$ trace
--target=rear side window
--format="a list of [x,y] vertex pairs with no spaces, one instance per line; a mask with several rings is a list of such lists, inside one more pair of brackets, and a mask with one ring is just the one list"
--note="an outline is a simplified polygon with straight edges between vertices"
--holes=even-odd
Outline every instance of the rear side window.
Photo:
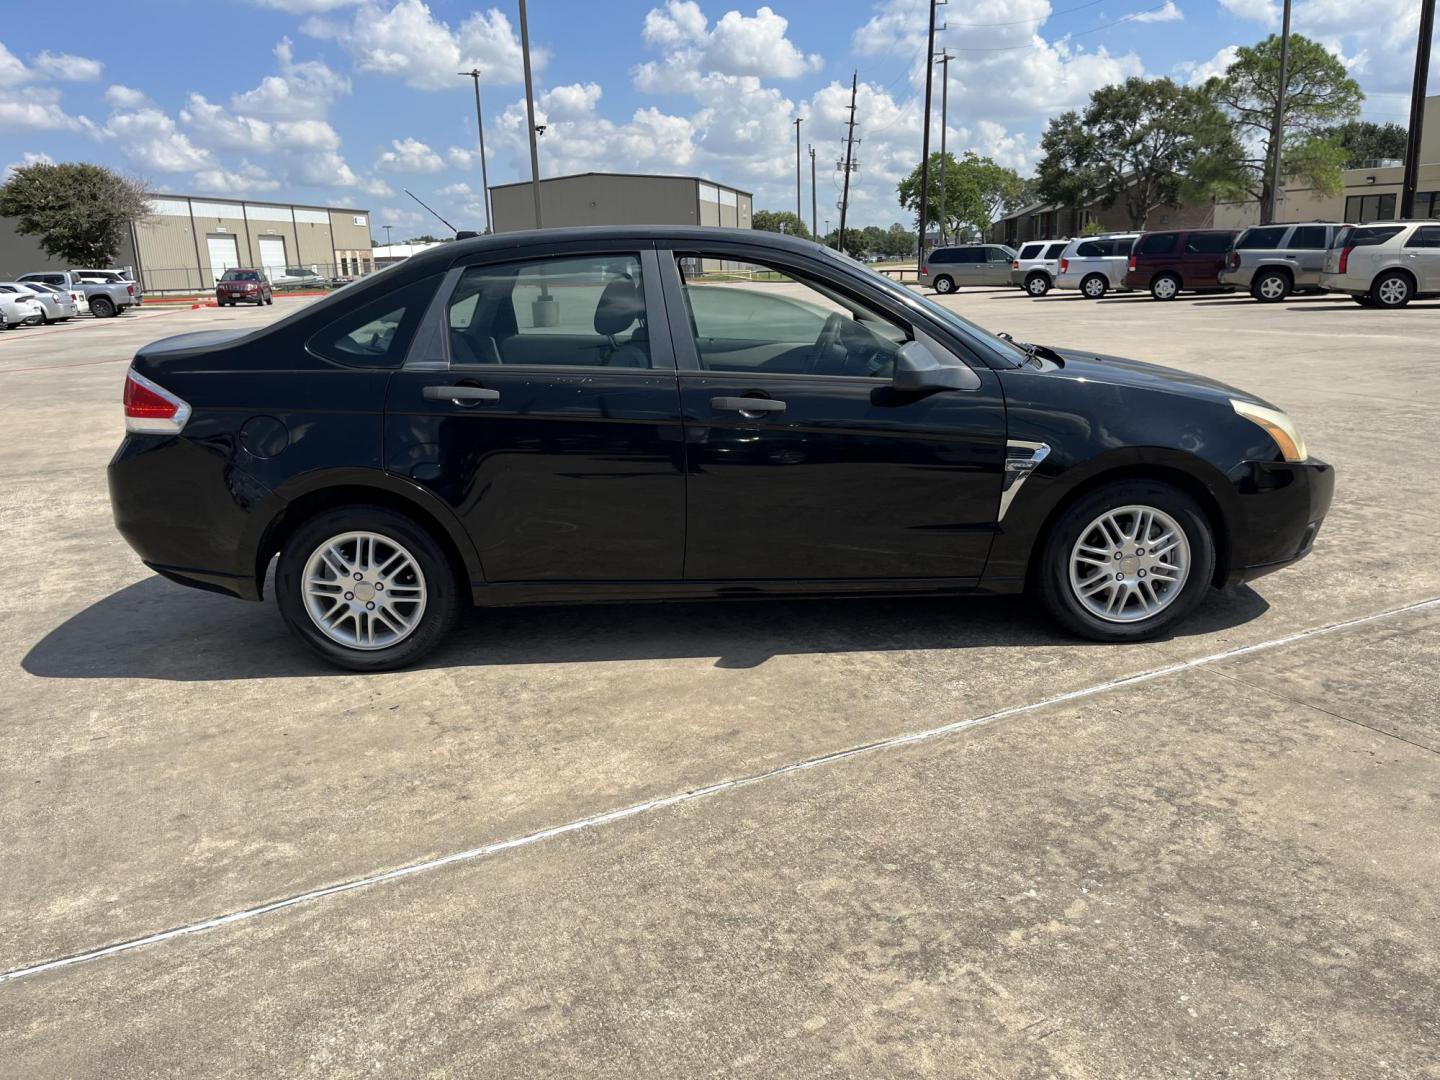
[[1076,249],[1075,253],[1076,257],[1087,258],[1100,257],[1110,254],[1109,244],[1098,241],[1087,241],[1080,244]]
[[1406,248],[1440,248],[1440,226],[1423,226],[1417,229],[1405,243]]
[[1041,258],[1044,246],[1040,244],[1032,244],[1023,246],[1018,257],[1023,260],[1029,260]]
[[1050,245],[1044,256],[1045,259],[1058,259],[1062,254],[1066,246],[1065,242]]
[[345,366],[367,368],[396,368],[403,362],[406,351],[426,308],[434,294],[440,278],[432,276],[385,294],[339,317],[310,338],[306,346],[312,353]]
[[1187,238],[1184,252],[1195,254],[1222,254],[1230,250],[1234,238],[1228,233],[1190,233]]
[[1174,252],[1178,241],[1177,233],[1158,233],[1141,237],[1135,246],[1134,250],[1137,255],[1162,255]]
[[977,248],[956,249],[953,253],[953,261],[964,264],[971,264],[984,262],[986,257],[984,249]]
[[1241,250],[1274,249],[1278,248],[1286,231],[1286,227],[1262,227],[1248,229],[1240,236],[1235,245],[1236,249]]
[[1285,246],[1286,250],[1323,250],[1326,246],[1326,227],[1321,224],[1311,226],[1297,226]]
[[1376,246],[1398,235],[1403,226],[1372,226],[1355,228],[1349,232],[1344,245],[1352,247]]
[[938,263],[946,263],[959,261],[958,253],[955,249],[943,248],[933,250],[928,261]]

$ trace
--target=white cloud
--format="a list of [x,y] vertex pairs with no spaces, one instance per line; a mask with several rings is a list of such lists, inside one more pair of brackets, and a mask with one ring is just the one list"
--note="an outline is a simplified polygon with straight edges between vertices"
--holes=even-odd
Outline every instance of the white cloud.
[[[399,77],[414,88],[428,90],[453,89],[459,84],[457,72],[479,68],[486,83],[504,84],[519,81],[522,60],[519,42],[507,16],[497,9],[474,12],[453,31],[448,24],[435,18],[423,0],[398,0],[388,8],[374,0],[365,0],[347,25],[312,19],[303,27],[308,34],[336,39],[350,52],[360,70]],[[544,50],[532,48],[532,69],[541,70],[547,57]]]
[[113,84],[105,91],[104,100],[109,104],[115,107],[125,109],[133,109],[149,104],[149,99],[146,94],[139,90],[120,84]]
[[645,44],[667,52],[663,62],[646,62],[636,69],[636,85],[656,93],[689,93],[701,72],[743,77],[792,79],[818,70],[824,65],[819,54],[805,54],[787,38],[788,21],[768,7],[759,7],[755,15],[748,17],[735,10],[727,12],[710,30],[706,16],[694,0],[669,0],[665,8],[648,11],[641,32]]
[[233,95],[230,108],[239,113],[273,119],[292,120],[323,117],[336,99],[351,92],[350,79],[337,73],[320,61],[295,62],[291,40],[285,37],[274,48],[280,74],[265,76],[254,89]]
[[0,42],[0,87],[9,86],[15,86],[28,80],[32,77],[30,70]]
[[1267,27],[1278,27],[1280,22],[1280,6],[1272,0],[1220,0],[1221,6],[1237,18],[1258,23]]
[[272,125],[265,121],[237,114],[223,106],[211,103],[200,94],[192,93],[179,115],[181,122],[191,129],[204,145],[225,149],[267,149],[272,145],[273,135]]
[[1238,54],[1238,45],[1229,45],[1219,50],[1208,60],[1200,62],[1187,61],[1176,64],[1172,71],[1175,76],[1186,85],[1197,86],[1204,83],[1211,77],[1221,75],[1235,60]]
[[290,181],[317,186],[354,189],[376,197],[388,197],[394,194],[393,189],[383,181],[365,179],[357,175],[339,153],[332,151],[295,154],[288,159],[291,163]]
[[193,144],[188,136],[178,130],[173,119],[157,108],[143,108],[134,111],[112,113],[104,126],[104,137],[113,141],[123,154],[144,170],[166,173],[195,171],[212,167],[214,162],[209,151]]
[[39,164],[54,165],[54,161],[49,155],[42,152],[24,152],[21,160],[9,163],[0,176],[0,183],[8,181],[15,170],[21,167]]
[[436,194],[442,197],[449,198],[467,199],[476,196],[476,192],[467,183],[457,182],[445,186],[437,190]]
[[282,149],[313,150],[338,150],[341,144],[340,136],[329,123],[322,120],[279,121],[274,126],[276,147]]
[[67,130],[94,133],[94,124],[85,116],[73,117],[66,113],[60,105],[60,93],[49,88],[0,89],[0,132]]
[[280,10],[293,14],[314,14],[327,12],[356,4],[361,0],[254,0],[260,6]]
[[1179,21],[1185,19],[1182,10],[1175,4],[1174,0],[1166,0],[1163,6],[1157,9],[1142,11],[1128,17],[1127,21],[1142,23],[1153,23]]
[[[446,150],[446,158],[453,167],[460,168],[478,168],[480,155],[478,149],[469,149],[453,146]],[[487,146],[487,161],[493,157],[493,149]]]
[[426,144],[413,138],[407,138],[402,140],[392,140],[392,150],[382,153],[376,163],[376,168],[391,171],[429,173],[442,171],[445,167],[443,159]]
[[65,81],[93,81],[99,79],[102,73],[103,65],[100,61],[71,54],[57,54],[46,50],[31,59],[31,66],[40,77]]
[[218,167],[197,172],[192,179],[193,190],[205,193],[241,196],[268,193],[278,190],[281,184],[262,169],[243,160],[236,168]]

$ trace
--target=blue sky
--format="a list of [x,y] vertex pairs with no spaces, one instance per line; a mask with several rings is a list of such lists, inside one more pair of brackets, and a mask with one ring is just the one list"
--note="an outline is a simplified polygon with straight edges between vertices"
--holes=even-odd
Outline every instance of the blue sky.
[[[58,18],[39,10],[0,23],[0,168],[34,159],[100,161],[137,173],[159,191],[288,199],[361,207],[405,235],[439,228],[402,193],[408,187],[461,228],[483,224],[470,83],[454,73],[477,65],[483,70],[490,183],[528,178],[516,5],[406,0],[138,0],[121,19]],[[902,221],[894,184],[919,158],[926,0],[774,0],[767,6],[688,0],[531,0],[530,31],[542,119],[542,174],[603,170],[699,174],[754,192],[756,208],[794,207],[794,116],[803,116],[802,141],[817,146],[820,216],[833,218],[851,71],[858,69],[860,160],[852,205],[860,224]],[[959,0],[941,9],[939,42],[952,50],[948,139],[951,150],[974,149],[1027,173],[1037,160],[1039,136],[1050,116],[1083,103],[1094,88],[1133,74],[1195,80],[1223,69],[1228,51],[1278,28],[1278,3],[1268,0]],[[1296,0],[1293,28],[1321,40],[1345,61],[1368,94],[1367,117],[1404,122],[1420,0]],[[804,205],[809,214],[808,156]]]

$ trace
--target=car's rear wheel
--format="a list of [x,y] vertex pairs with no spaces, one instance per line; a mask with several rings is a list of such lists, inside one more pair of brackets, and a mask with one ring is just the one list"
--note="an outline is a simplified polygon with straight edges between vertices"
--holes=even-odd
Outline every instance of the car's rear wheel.
[[1352,296],[1353,301],[1363,307],[1371,307],[1375,306],[1375,301],[1373,297],[1367,294]]
[[1149,289],[1153,299],[1158,300],[1174,300],[1180,292],[1180,280],[1172,274],[1161,274],[1153,279]]
[[89,306],[91,313],[99,318],[113,317],[117,312],[114,303],[106,297],[98,296],[90,299]]
[[1251,296],[1259,302],[1281,302],[1289,295],[1291,288],[1291,280],[1284,272],[1273,270],[1260,272],[1252,282]]
[[1186,617],[1203,598],[1215,570],[1215,544],[1209,519],[1191,497],[1171,485],[1156,481],[1121,481],[1098,488],[1065,510],[1046,539],[1038,569],[1038,591],[1048,611],[1062,626],[1076,634],[1096,641],[1115,642],[1141,640],[1162,634]]
[[955,284],[952,278],[943,275],[936,278],[934,282],[934,286],[937,293],[946,294],[953,292],[955,288]]
[[1040,297],[1046,295],[1051,287],[1051,281],[1047,275],[1040,273],[1033,273],[1026,278],[1025,289],[1031,296]]
[[1378,306],[1391,309],[1405,307],[1413,297],[1414,289],[1411,279],[1402,271],[1390,271],[1378,277],[1372,284],[1370,295]]
[[413,663],[435,649],[455,622],[460,610],[460,581],[439,543],[413,520],[386,508],[356,505],[325,511],[304,523],[284,543],[276,570],[277,605],[291,631],[325,660],[356,671],[393,670]]
[[1108,290],[1109,286],[1108,280],[1101,274],[1091,274],[1083,279],[1081,283],[1081,291],[1087,298],[1094,299],[1103,298]]

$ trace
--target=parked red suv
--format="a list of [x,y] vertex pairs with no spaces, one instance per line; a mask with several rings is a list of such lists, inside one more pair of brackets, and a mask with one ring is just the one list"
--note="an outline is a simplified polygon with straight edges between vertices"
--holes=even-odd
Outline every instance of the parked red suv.
[[251,302],[261,305],[273,303],[271,286],[263,271],[255,269],[239,268],[230,268],[216,284],[216,299],[219,306],[232,306],[240,301]]
[[1147,232],[1135,241],[1123,285],[1132,290],[1148,289],[1155,300],[1172,300],[1182,291],[1229,290],[1230,286],[1222,286],[1218,278],[1237,234],[1234,230],[1200,229]]

